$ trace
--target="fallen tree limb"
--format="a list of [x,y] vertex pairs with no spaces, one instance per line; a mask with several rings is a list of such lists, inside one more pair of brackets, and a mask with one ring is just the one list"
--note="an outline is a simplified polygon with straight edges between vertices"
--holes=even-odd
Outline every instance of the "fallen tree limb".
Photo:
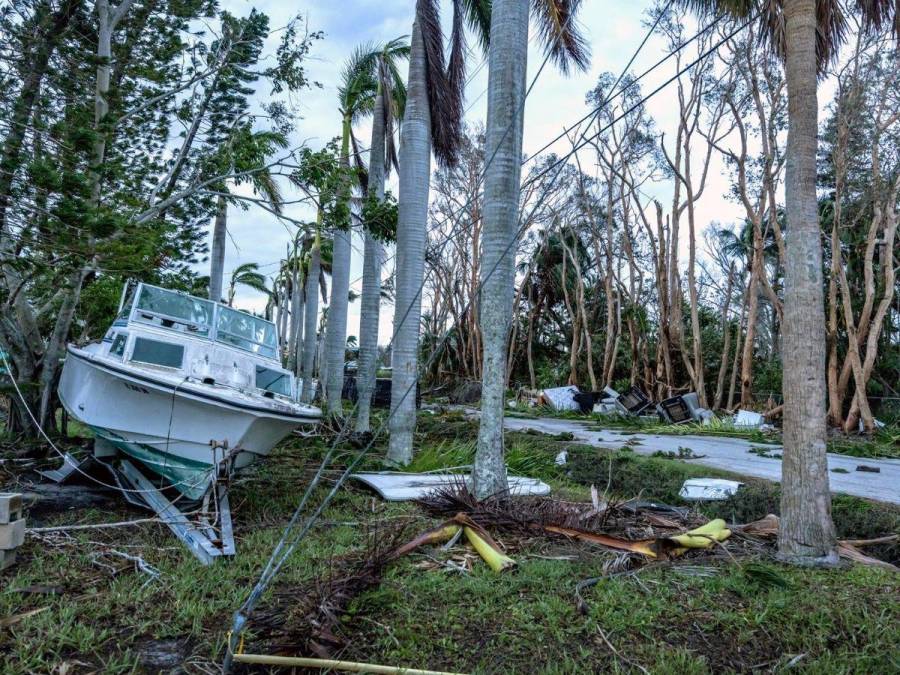
[[357,672],[374,673],[386,675],[464,675],[459,673],[452,673],[444,671],[436,671],[380,665],[365,663],[306,657],[294,657],[254,654],[236,654],[232,657],[236,662],[252,664],[339,670],[351,672]]

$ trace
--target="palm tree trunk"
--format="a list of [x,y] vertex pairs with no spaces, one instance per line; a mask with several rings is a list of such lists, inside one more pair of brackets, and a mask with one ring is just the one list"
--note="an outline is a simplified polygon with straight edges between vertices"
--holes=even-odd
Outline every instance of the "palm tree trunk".
[[785,62],[789,120],[785,186],[787,223],[784,314],[784,455],[782,467],[781,525],[778,536],[779,558],[794,563],[834,565],[838,562],[832,518],[826,452],[825,326],[821,247],[815,186],[817,143],[816,0],[796,0],[784,4],[786,53]]
[[223,196],[218,196],[217,210],[214,223],[210,267],[209,299],[219,303],[223,299],[224,268],[227,222],[227,204]]
[[302,280],[302,275],[299,269],[299,264],[297,247],[295,246],[294,254],[291,263],[292,268],[291,281],[290,322],[288,349],[288,367],[293,373],[297,368],[299,344],[299,334],[301,330]]
[[[370,431],[370,419],[371,401],[375,386],[381,287],[382,245],[368,230],[365,234],[364,249],[363,280],[360,315],[358,369],[357,374],[358,412],[355,429],[359,434]],[[384,165],[385,143],[384,107],[386,103],[380,88],[375,101],[373,119],[369,165],[368,194],[381,201],[384,196]]]
[[[325,352],[326,367],[325,374],[327,405],[328,413],[333,416],[342,415],[341,394],[343,387],[347,329],[347,320],[351,251],[351,234],[349,230],[335,230],[333,247],[331,304],[328,311]],[[349,151],[350,119],[345,117],[343,125],[343,132],[341,162],[345,168],[349,167]]]
[[[315,364],[317,341],[319,282],[321,271],[321,253],[318,229],[315,241],[311,250],[309,268],[307,276],[304,323],[304,334],[302,368],[302,378],[301,401],[305,403],[311,402],[313,391],[313,371]],[[318,217],[321,221],[321,211]]]
[[475,494],[480,498],[506,490],[507,484],[504,450],[503,423],[505,404],[505,381],[506,353],[514,289],[515,240],[519,215],[520,169],[523,128],[523,109],[526,81],[529,0],[493,0],[489,56],[488,102],[485,156],[491,159],[485,170],[484,215],[482,230],[482,260],[480,268],[482,282],[480,322],[482,337],[482,404],[477,450],[472,474]]
[[421,307],[421,290],[424,272],[424,258],[430,177],[431,123],[427,89],[425,51],[418,17],[413,26],[409,64],[407,99],[401,131],[399,155],[399,193],[396,253],[396,286],[393,330],[391,412],[389,428],[390,436],[387,457],[390,462],[405,465],[411,461],[413,453],[413,437],[416,421],[416,390],[418,359],[418,342]]

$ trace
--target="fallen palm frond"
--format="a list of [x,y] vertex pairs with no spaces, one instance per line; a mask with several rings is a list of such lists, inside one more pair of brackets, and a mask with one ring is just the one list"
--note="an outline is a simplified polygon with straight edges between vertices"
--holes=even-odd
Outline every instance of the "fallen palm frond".
[[[617,550],[637,553],[652,559],[680,555],[688,549],[708,548],[728,538],[731,533],[725,526],[725,520],[717,519],[681,535],[669,536],[656,533],[651,525],[659,522],[658,515],[648,519],[645,530],[656,536],[639,538],[617,536],[605,530],[624,523],[634,525],[641,514],[620,509],[612,503],[601,510],[594,504],[580,504],[544,498],[513,498],[508,495],[501,495],[478,501],[464,484],[437,490],[418,503],[435,515],[463,514],[483,528],[496,528],[528,535],[540,531]],[[671,519],[665,519],[664,528],[669,529],[680,524]]]
[[277,591],[266,609],[255,612],[251,618],[255,631],[266,635],[266,651],[278,654],[311,654],[328,659],[334,650],[343,646],[345,641],[338,635],[341,617],[354,599],[364,592],[378,586],[388,565],[400,556],[420,546],[439,542],[446,532],[431,530],[410,540],[411,530],[410,522],[390,528],[377,528],[369,533],[367,547],[353,555],[334,559],[327,566],[329,575],[315,578],[300,587],[294,586]]
[[[465,514],[484,528],[497,529],[521,533],[525,535],[532,534],[536,525],[548,525],[576,530],[580,532],[598,533],[612,529],[623,529],[624,525],[632,525],[636,522],[634,513],[620,508],[614,502],[601,509],[590,503],[571,502],[543,497],[513,497],[508,494],[501,494],[481,500],[476,499],[464,483],[436,490],[418,502],[430,514],[439,517],[451,518],[460,513]],[[616,518],[622,518],[622,523],[617,522]]]
[[[888,536],[864,540],[838,540],[837,545],[838,553],[841,558],[864,565],[875,566],[894,571],[900,571],[898,567],[889,562],[864,554],[858,547],[870,545],[889,543],[897,540],[900,535],[888,535]],[[778,533],[780,522],[779,517],[773,514],[768,514],[765,518],[737,527],[744,534],[767,538],[775,538]]]
[[498,573],[511,568],[517,564],[514,560],[503,553],[499,546],[485,530],[466,516],[459,513],[454,520],[463,526],[466,537],[482,558],[493,570]]
[[854,545],[845,541],[838,541],[838,554],[843,558],[858,563],[869,566],[874,566],[896,572],[900,572],[900,568],[886,561],[866,555]]

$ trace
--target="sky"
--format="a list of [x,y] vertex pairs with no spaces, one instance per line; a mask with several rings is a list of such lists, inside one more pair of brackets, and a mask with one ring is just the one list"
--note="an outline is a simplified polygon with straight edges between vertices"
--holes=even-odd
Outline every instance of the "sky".
[[[337,91],[342,63],[357,45],[366,41],[379,42],[410,34],[415,0],[302,0],[298,2],[223,0],[222,7],[237,15],[246,15],[253,7],[269,15],[272,27],[284,26],[296,14],[306,15],[310,31],[324,31],[324,39],[315,42],[307,64],[309,78],[323,84],[298,95],[301,118],[292,140],[294,145],[305,143],[316,150],[340,132],[340,120],[337,110]],[[646,1],[621,2],[586,0],[581,7],[580,22],[592,50],[589,70],[564,76],[549,63],[541,72],[525,105],[523,151],[530,156],[589,111],[584,98],[603,72],[620,73],[646,34],[645,12],[653,3]],[[275,274],[290,237],[285,225],[263,210],[253,207],[245,211],[232,208],[229,214],[229,237],[225,262],[226,278],[235,265],[256,261],[265,275]],[[696,209],[701,228],[712,222],[731,223],[739,221],[744,210],[727,197],[731,181],[729,172],[720,158],[714,157],[708,186]],[[483,123],[486,113],[487,66],[475,39],[469,37],[468,81],[466,89],[467,123]],[[659,130],[673,136],[677,122],[673,84],[648,100],[647,109]],[[668,52],[663,38],[652,36],[635,59],[630,72],[641,73]],[[673,59],[640,82],[644,93],[650,93],[676,72]],[[354,236],[350,288],[361,291],[362,239]],[[242,287],[237,293],[235,306],[260,311],[265,304],[264,296]],[[532,81],[545,56],[536,39],[529,40],[528,83]],[[392,307],[384,304],[380,320],[379,344],[386,344],[391,338]],[[665,204],[671,200],[672,184],[658,184],[645,190]],[[348,335],[358,335],[359,301],[348,308]],[[355,129],[365,148],[368,144],[369,126],[366,122]],[[288,211],[290,216],[311,220],[314,215],[300,207]],[[560,141],[548,151],[567,152],[567,144]],[[450,14],[452,2],[445,0],[441,4],[445,16]],[[689,35],[697,23],[688,18]],[[388,185],[396,195],[398,187]],[[260,102],[266,92],[258,93]]]

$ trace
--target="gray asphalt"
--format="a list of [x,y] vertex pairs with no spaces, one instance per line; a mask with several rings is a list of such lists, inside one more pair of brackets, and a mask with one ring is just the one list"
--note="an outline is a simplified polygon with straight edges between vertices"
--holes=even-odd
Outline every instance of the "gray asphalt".
[[[704,455],[704,457],[686,461],[743,475],[778,481],[781,479],[781,459],[760,456],[749,451],[753,447],[764,447],[760,444],[735,438],[685,435],[676,436],[623,432],[616,430],[590,428],[579,421],[550,418],[527,418],[507,417],[504,422],[506,429],[519,431],[530,429],[549,434],[569,432],[579,441],[603,448],[618,449],[628,442],[635,453],[649,455],[659,451],[677,453],[679,447],[690,448],[694,455]],[[829,478],[831,491],[894,504],[900,504],[900,460],[888,459],[875,460],[828,453]],[[881,469],[879,473],[856,471],[859,465]],[[781,445],[766,444],[771,453],[781,454]],[[832,469],[842,469],[848,472],[833,472]],[[478,410],[467,409],[476,415]]]

